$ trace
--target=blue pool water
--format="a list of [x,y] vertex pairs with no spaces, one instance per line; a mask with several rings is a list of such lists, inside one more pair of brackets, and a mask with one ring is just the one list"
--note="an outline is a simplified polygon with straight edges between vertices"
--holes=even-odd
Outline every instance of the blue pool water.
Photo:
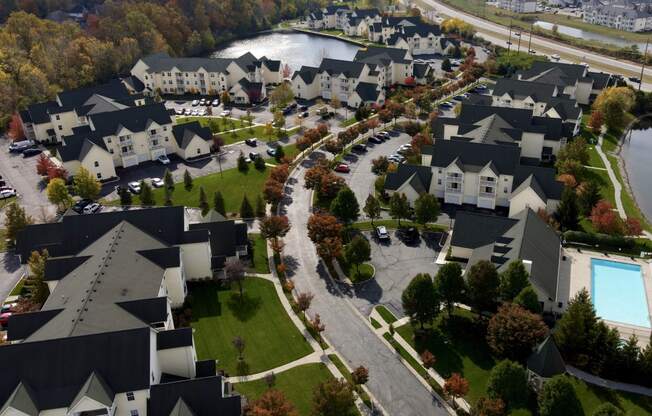
[[651,327],[645,290],[640,266],[638,265],[592,258],[591,262],[592,282],[592,299],[598,316],[605,320],[649,328]]

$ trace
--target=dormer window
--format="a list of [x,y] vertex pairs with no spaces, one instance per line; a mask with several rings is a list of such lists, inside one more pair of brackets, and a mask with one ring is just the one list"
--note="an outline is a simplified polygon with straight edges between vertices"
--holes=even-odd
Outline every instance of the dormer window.
[[135,399],[134,393],[132,392],[127,392],[126,395],[128,401],[134,401]]

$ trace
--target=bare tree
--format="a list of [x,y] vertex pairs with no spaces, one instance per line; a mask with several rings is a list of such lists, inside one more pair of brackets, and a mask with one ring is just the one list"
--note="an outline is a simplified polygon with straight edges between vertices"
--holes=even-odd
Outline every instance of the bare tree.
[[311,302],[314,297],[314,295],[310,292],[303,292],[298,294],[297,298],[297,302],[299,310],[301,310],[305,317],[306,310],[310,308]]
[[[325,324],[321,322],[320,314],[316,314],[314,318],[311,322],[311,325],[314,330],[319,336],[321,339],[321,334],[325,329]],[[322,345],[322,350],[323,348],[323,343],[319,343]]]
[[271,388],[275,385],[276,379],[275,373],[272,371],[264,376],[265,383],[267,384],[268,388]]
[[245,268],[241,261],[237,259],[226,262],[225,271],[226,277],[229,282],[234,282],[238,285],[241,301],[243,297],[243,283],[246,276],[245,272]]
[[232,343],[234,347],[238,353],[238,358],[240,361],[244,360],[244,349],[245,351],[246,344],[243,338],[239,336],[236,336],[232,341]]

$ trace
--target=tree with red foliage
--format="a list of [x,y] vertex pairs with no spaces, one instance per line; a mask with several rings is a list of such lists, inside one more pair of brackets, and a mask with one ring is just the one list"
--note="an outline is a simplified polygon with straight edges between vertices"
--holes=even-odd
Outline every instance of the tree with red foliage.
[[321,135],[318,129],[310,129],[305,132],[303,137],[308,139],[308,141],[312,144],[317,143],[321,139]]
[[288,64],[287,63],[283,65],[281,73],[282,73],[283,78],[289,78],[292,73],[292,71]]
[[406,86],[410,86],[410,87],[415,85],[416,83],[415,79],[413,76],[409,76],[405,78],[404,83]]
[[324,136],[328,135],[328,125],[324,123],[317,123],[317,127],[316,128],[321,138],[326,137]]
[[41,153],[38,158],[37,160],[36,167],[37,174],[41,176],[47,176],[49,171],[54,167],[54,163],[43,153]]
[[342,256],[343,246],[342,239],[339,237],[330,237],[324,239],[316,245],[317,252],[319,256],[323,258],[327,262],[331,262],[335,258]]
[[263,238],[268,239],[277,240],[280,238],[285,236],[289,231],[291,227],[287,216],[277,215],[273,215],[271,216],[267,216],[262,219],[259,224],[260,233]]
[[283,183],[286,181],[289,175],[289,167],[287,163],[285,163],[277,166],[271,169],[270,176],[270,177],[278,182]]
[[14,112],[11,117],[8,128],[8,134],[10,138],[14,141],[20,141],[25,139],[25,136],[19,114]]
[[602,127],[604,123],[604,117],[603,113],[599,110],[594,110],[591,114],[588,125],[591,129],[592,133],[596,134],[596,135],[601,133]]
[[591,211],[590,219],[597,232],[613,235],[620,235],[624,234],[624,225],[621,219],[614,210],[612,204],[605,200],[600,200]]
[[383,109],[378,112],[379,119],[384,123],[387,123],[391,121],[393,117],[392,118],[392,113],[387,109]]
[[258,399],[250,403],[245,411],[245,416],[298,416],[298,413],[294,406],[285,396],[281,391],[274,389],[269,389],[262,394]]
[[417,156],[421,154],[421,150],[424,145],[430,145],[433,143],[432,138],[427,135],[422,133],[418,133],[414,135],[411,141],[411,151]]
[[436,359],[434,355],[428,350],[424,350],[421,354],[420,356],[423,366],[427,369],[433,368],[436,362]]
[[503,401],[499,398],[497,399],[493,399],[485,397],[480,397],[471,410],[471,414],[474,416],[501,416],[505,415],[505,405]]
[[461,397],[467,394],[469,389],[469,382],[458,373],[452,373],[450,377],[445,380],[444,388],[444,392],[454,398]]
[[53,163],[47,171],[48,181],[50,181],[56,178],[61,178],[59,179],[67,180],[69,174],[67,170],[65,168],[57,166]]
[[309,148],[312,144],[310,140],[310,139],[305,136],[301,137],[302,138],[297,139],[296,144],[297,148],[301,151],[303,151]]
[[375,129],[379,127],[380,123],[378,119],[379,118],[372,118],[367,121],[367,127],[372,130],[372,134],[375,134]]
[[263,196],[266,202],[275,205],[279,203],[283,197],[283,191],[284,185],[281,183],[269,177],[264,184],[263,192]]
[[540,315],[532,313],[518,305],[509,303],[505,303],[499,308],[497,313],[493,315],[488,325],[486,338],[489,346],[497,356],[519,361],[527,357],[532,352],[532,348],[544,339],[548,330]]
[[629,236],[637,236],[641,235],[642,231],[642,227],[639,220],[638,220],[634,218],[627,218],[625,222],[625,234]]
[[309,238],[316,244],[321,242],[328,238],[339,238],[341,232],[342,226],[337,219],[337,218],[332,215],[323,213],[312,214],[307,225]]

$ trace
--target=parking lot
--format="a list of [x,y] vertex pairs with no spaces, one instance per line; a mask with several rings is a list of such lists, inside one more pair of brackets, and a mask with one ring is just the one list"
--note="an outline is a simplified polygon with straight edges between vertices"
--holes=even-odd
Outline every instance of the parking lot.
[[374,267],[376,274],[374,279],[351,288],[348,294],[354,304],[364,316],[368,316],[375,305],[381,304],[385,305],[398,317],[404,316],[401,304],[401,294],[415,275],[419,273],[428,273],[433,277],[437,272],[439,267],[435,262],[440,250],[439,244],[442,237],[441,232],[422,233],[417,240],[410,242],[403,242],[395,230],[389,230],[390,238],[389,242],[381,242],[375,238],[372,232],[364,232],[363,234],[371,243],[371,263]]

